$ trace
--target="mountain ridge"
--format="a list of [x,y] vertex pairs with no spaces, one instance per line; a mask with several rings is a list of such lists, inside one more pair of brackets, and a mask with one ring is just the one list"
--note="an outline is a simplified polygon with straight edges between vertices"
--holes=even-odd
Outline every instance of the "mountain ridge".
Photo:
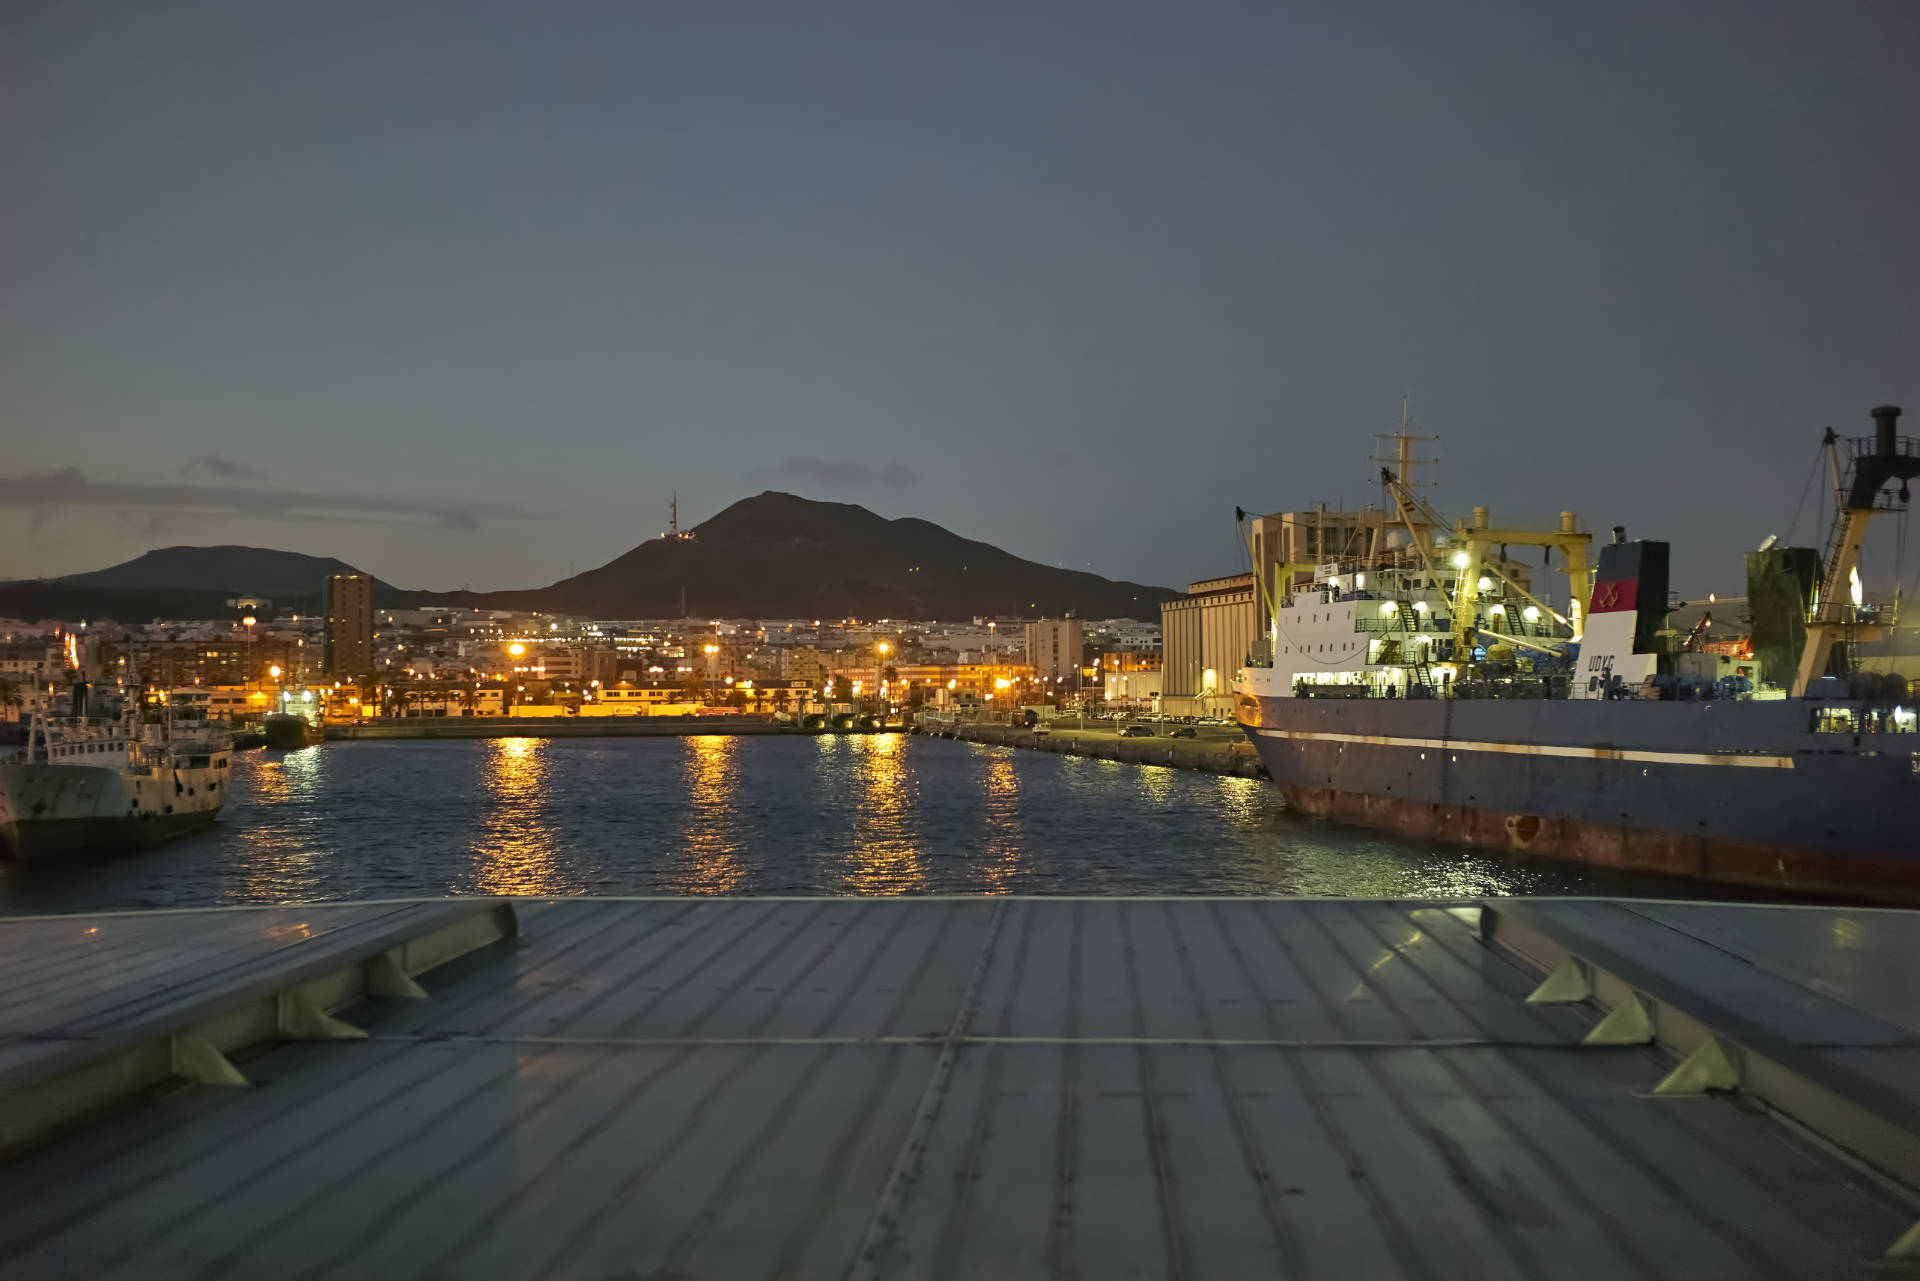
[[[157,590],[221,591],[262,596],[318,594],[322,580],[333,574],[362,572],[337,558],[231,544],[201,546],[183,545],[152,549],[135,558],[104,569],[59,577],[50,581],[76,586],[150,591]],[[376,590],[398,590],[376,578]]]
[[690,537],[649,539],[605,564],[542,588],[502,592],[449,594],[445,599],[478,607],[526,609],[607,617],[876,617],[921,618],[1079,613],[1083,617],[1157,616],[1159,602],[1179,594],[1170,589],[1039,564],[918,517],[886,518],[856,504],[817,501],[769,489],[737,501],[689,531]]
[[[1005,615],[1157,618],[1159,602],[1180,594],[1170,589],[1045,565],[959,535],[921,517],[886,518],[860,505],[815,500],[769,489],[735,502],[678,538],[650,538],[604,564],[543,587],[490,592],[401,590],[375,578],[375,603],[390,608],[444,604],[616,618],[731,617],[876,617],[920,619]],[[56,578],[0,584],[0,616],[143,619],[220,616],[228,596],[259,595],[306,610],[317,608],[322,579],[332,572],[361,572],[335,558],[232,545],[182,546],[156,549],[106,569]]]

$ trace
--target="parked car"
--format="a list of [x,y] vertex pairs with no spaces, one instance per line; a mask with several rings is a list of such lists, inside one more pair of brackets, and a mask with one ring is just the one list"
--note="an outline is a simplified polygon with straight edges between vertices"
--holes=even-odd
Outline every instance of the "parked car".
[[1132,738],[1153,737],[1153,729],[1145,725],[1135,724],[1124,727],[1121,732],[1121,737]]
[[1197,737],[1197,732],[1195,728],[1191,726],[1180,726],[1171,731],[1170,737],[1177,738],[1193,738]]

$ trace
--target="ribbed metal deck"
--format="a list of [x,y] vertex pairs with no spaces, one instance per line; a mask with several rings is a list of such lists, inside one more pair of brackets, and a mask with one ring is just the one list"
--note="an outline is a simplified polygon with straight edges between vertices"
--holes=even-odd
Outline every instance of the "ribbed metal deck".
[[[284,1043],[238,1061],[252,1088],[184,1088],[138,1103],[0,1167],[0,1271],[9,1277],[888,1277],[1791,1278],[1889,1275],[1882,1255],[1919,1215],[1904,1190],[1767,1111],[1750,1093],[1651,1096],[1676,1059],[1659,1045],[1585,1046],[1598,1006],[1528,1004],[1543,971],[1482,932],[1477,912],[1401,903],[1271,900],[686,900],[521,902],[519,936],[447,963],[423,979],[427,1001],[366,1001],[347,1012],[366,1040]],[[1740,907],[1700,909],[1770,959],[1769,977],[1896,1029],[1880,1048],[1909,1054],[1912,1000],[1894,973],[1920,937],[1906,914],[1811,912],[1772,932]],[[1560,902],[1552,909],[1604,934],[1606,912],[1684,934],[1640,909]],[[1536,917],[1526,939],[1578,932]],[[1612,973],[1588,960],[1602,1006]],[[225,914],[171,914],[188,929]]]

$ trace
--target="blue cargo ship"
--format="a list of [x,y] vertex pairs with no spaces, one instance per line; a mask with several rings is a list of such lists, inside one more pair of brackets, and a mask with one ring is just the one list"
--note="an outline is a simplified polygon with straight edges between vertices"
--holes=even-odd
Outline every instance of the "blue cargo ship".
[[[1237,718],[1290,805],[1303,812],[1418,837],[1780,890],[1920,901],[1920,740],[1912,697],[1900,677],[1859,670],[1859,649],[1887,637],[1893,619],[1863,599],[1856,567],[1870,516],[1906,508],[1920,448],[1895,432],[1896,407],[1876,409],[1876,434],[1849,442],[1827,435],[1840,500],[1826,551],[1766,547],[1748,557],[1753,640],[1734,652],[1705,653],[1668,629],[1667,543],[1612,536],[1589,571],[1585,536],[1568,513],[1557,531],[1497,529],[1479,507],[1472,522],[1446,526],[1397,474],[1382,473],[1404,536],[1364,560],[1321,566],[1274,565],[1261,568],[1269,627],[1235,680]],[[1559,549],[1569,583],[1564,614],[1506,556],[1514,543]]]

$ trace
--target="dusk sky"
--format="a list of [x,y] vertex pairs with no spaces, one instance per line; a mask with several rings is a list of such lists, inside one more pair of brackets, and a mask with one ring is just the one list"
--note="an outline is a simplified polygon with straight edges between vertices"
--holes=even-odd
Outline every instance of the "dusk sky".
[[[1873,404],[1900,403],[1920,436],[1920,3],[1286,4],[664,4],[12,3],[0,26],[0,578],[81,572],[176,543],[243,543],[339,556],[404,587],[534,587],[603,562],[663,529],[674,489],[686,524],[767,487],[929,519],[1043,562],[1175,586],[1238,566],[1232,511],[1380,501],[1368,458],[1410,394],[1418,427],[1441,436],[1435,500],[1452,515],[1487,502],[1500,522],[1549,522],[1560,508],[1674,543],[1677,589],[1741,589],[1740,551],[1790,527],[1824,425],[1865,435]],[[1820,545],[1809,499],[1794,541]]]

